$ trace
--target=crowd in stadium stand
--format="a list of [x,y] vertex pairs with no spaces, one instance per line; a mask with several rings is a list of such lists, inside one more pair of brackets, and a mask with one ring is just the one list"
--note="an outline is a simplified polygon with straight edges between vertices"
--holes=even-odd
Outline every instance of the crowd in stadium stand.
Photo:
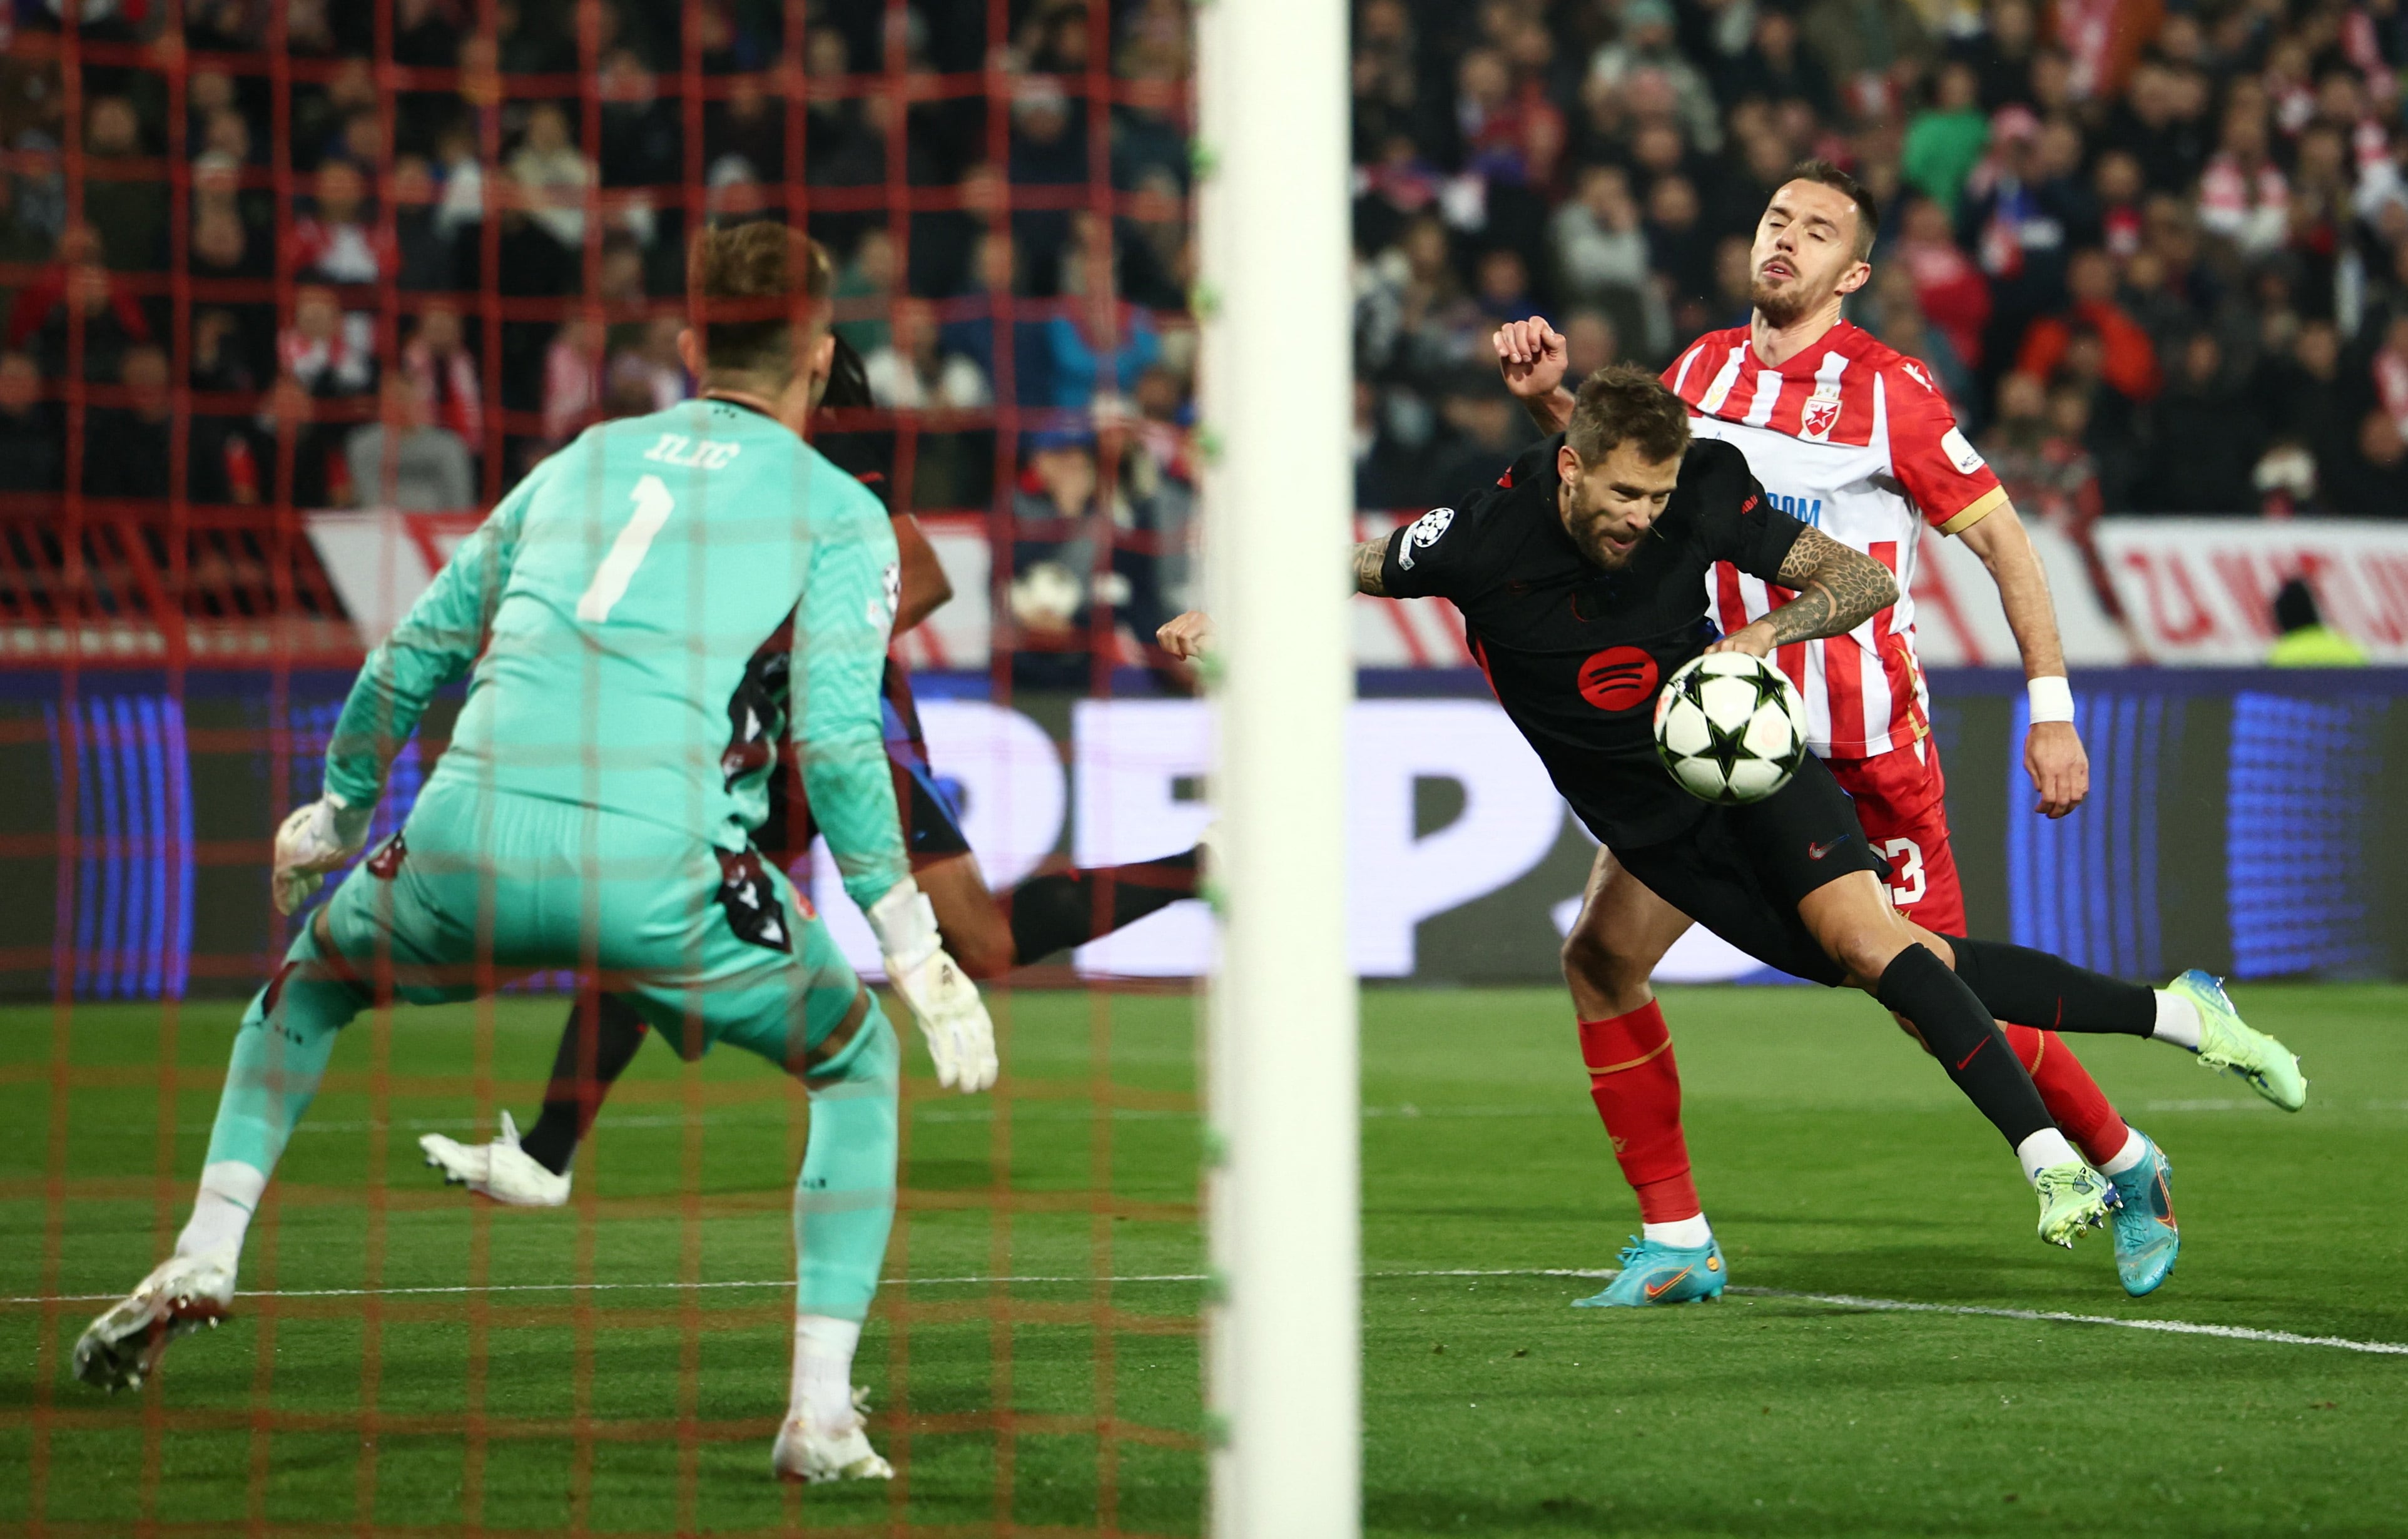
[[686,239],[697,221],[791,216],[798,204],[838,262],[838,328],[862,355],[877,406],[905,412],[911,449],[890,483],[916,510],[1015,509],[1015,643],[1055,650],[1074,671],[1091,597],[1107,597],[1150,630],[1162,563],[1101,551],[1104,525],[1140,552],[1174,544],[1187,514],[1194,332],[1183,315],[1190,274],[1186,93],[1192,61],[1184,0],[1135,0],[1093,16],[1082,6],[1016,4],[1000,36],[986,0],[709,1],[688,7],[627,0],[396,0],[389,8],[323,0],[83,0],[70,83],[57,0],[13,0],[0,20],[11,41],[0,70],[0,493],[82,492],[88,512],[182,493],[186,506],[459,508],[494,497],[538,458],[597,419],[659,410],[694,392],[678,354]]
[[[80,406],[83,493],[219,504],[457,506],[493,496],[543,453],[597,418],[657,410],[692,391],[674,347],[691,222],[783,213],[794,183],[839,263],[838,328],[864,356],[876,400],[915,424],[897,479],[918,509],[1017,508],[1061,538],[1025,541],[1022,575],[1049,561],[1082,584],[1098,522],[1157,532],[1183,517],[1193,405],[1184,0],[1015,1],[995,38],[987,0],[709,0],[689,8],[624,0],[85,1],[70,92],[54,0],[15,0],[0,77],[0,491],[63,490],[64,411]],[[1746,318],[1749,233],[1788,165],[1816,155],[1853,168],[1885,208],[1874,271],[1851,317],[1928,366],[2028,512],[2076,521],[2113,511],[2390,513],[2408,505],[2408,136],[2395,68],[2408,56],[2408,13],[2394,0],[1358,0],[1353,56],[1357,501],[1368,509],[1424,506],[1482,478],[1530,433],[1498,384],[1486,338],[1498,321],[1541,312],[1568,333],[1575,370],[1624,357],[1662,365],[1696,334]],[[1029,623],[1075,625],[1079,607],[1030,585]]]
[[1498,320],[1544,312],[1569,336],[1575,370],[1621,356],[1664,365],[1696,334],[1746,321],[1750,235],[1786,166],[1810,156],[1840,162],[1871,187],[1884,209],[1873,280],[1851,303],[1850,318],[1928,367],[2028,511],[2076,523],[2110,511],[2393,514],[2408,510],[2408,146],[2397,74],[2408,43],[2398,0],[1613,0],[1549,6],[1541,0],[1363,0],[1354,27],[1359,499],[1372,506],[1426,500],[1477,474],[1526,431],[1495,388],[1486,338]]

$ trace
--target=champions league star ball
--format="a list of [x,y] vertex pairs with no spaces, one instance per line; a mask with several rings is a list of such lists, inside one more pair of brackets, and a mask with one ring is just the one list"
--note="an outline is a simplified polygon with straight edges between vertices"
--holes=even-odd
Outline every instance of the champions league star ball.
[[1713,803],[1744,804],[1770,797],[1788,782],[1805,757],[1807,726],[1802,698],[1772,663],[1743,653],[1719,653],[1697,657],[1674,672],[1657,697],[1654,726],[1658,753],[1674,780],[1694,796]]

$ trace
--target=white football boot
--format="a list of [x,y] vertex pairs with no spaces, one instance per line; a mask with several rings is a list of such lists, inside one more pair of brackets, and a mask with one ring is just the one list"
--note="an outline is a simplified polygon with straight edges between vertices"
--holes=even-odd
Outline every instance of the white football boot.
[[844,1426],[830,1431],[814,1427],[805,1414],[791,1411],[781,1426],[773,1447],[773,1474],[782,1480],[811,1483],[853,1479],[893,1479],[893,1467],[872,1448],[866,1435],[867,1389],[856,1386],[853,1392],[854,1410]]
[[234,1294],[235,1270],[229,1259],[177,1256],[158,1265],[126,1298],[96,1317],[79,1340],[73,1351],[73,1370],[79,1380],[105,1389],[137,1388],[154,1370],[170,1342],[205,1325],[213,1327],[229,1312]]
[[466,1145],[441,1134],[423,1134],[419,1141],[427,1164],[443,1172],[446,1184],[465,1185],[473,1191],[504,1204],[533,1207],[556,1207],[566,1203],[571,1192],[571,1176],[552,1173],[522,1150],[517,1128],[507,1109],[499,1114],[500,1136],[486,1144]]

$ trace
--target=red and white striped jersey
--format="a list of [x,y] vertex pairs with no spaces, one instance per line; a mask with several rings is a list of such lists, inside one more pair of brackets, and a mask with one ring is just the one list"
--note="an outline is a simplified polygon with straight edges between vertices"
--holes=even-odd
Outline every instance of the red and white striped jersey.
[[[1928,729],[1928,697],[1914,654],[1912,589],[1916,538],[1924,523],[1955,535],[2004,503],[2006,491],[1963,435],[1924,367],[1844,321],[1776,369],[1756,358],[1746,326],[1711,333],[1691,345],[1666,373],[1666,382],[1691,407],[1693,433],[1735,442],[1775,506],[1890,568],[1898,579],[1900,599],[1847,636],[1784,646],[1776,660],[1806,699],[1812,750],[1826,757],[1864,758],[1914,744]],[[1723,564],[1710,577],[1709,606],[1726,634],[1761,617],[1794,595]]]

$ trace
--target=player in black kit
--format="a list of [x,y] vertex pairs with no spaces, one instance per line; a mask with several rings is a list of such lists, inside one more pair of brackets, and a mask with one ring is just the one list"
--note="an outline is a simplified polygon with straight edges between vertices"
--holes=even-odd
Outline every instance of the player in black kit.
[[[2046,995],[2065,1003],[2062,1028],[2150,1035],[2156,1014],[2151,991],[2077,969],[2043,952],[1940,937],[1913,925],[1885,900],[1886,868],[1867,844],[1851,801],[1821,761],[1811,756],[1774,796],[1742,807],[1703,803],[1682,791],[1661,766],[1653,742],[1653,708],[1662,680],[1702,652],[1737,650],[1766,657],[1779,645],[1843,634],[1897,599],[1888,568],[1770,506],[1740,451],[1725,442],[1690,439],[1685,407],[1646,370],[1618,367],[1592,374],[1580,390],[1568,432],[1526,451],[1493,486],[1457,509],[1440,509],[1354,551],[1357,591],[1394,597],[1447,597],[1464,612],[1470,647],[1500,700],[1574,812],[1623,866],[1666,900],[1759,960],[1805,979],[1864,988],[1909,1026],[2012,1145],[2041,1199],[2041,1237],[2060,1245],[2103,1220],[2112,1190],[2059,1133],[1993,1020]],[[1798,596],[1727,639],[1707,620],[1705,573],[1721,559]],[[1670,1278],[1647,1302],[1719,1294],[1726,1274],[1721,1252],[1708,1236],[1688,1266],[1648,1274]],[[1160,640],[1175,655],[1195,655],[1210,635],[1206,617],[1190,613],[1163,627]]]

